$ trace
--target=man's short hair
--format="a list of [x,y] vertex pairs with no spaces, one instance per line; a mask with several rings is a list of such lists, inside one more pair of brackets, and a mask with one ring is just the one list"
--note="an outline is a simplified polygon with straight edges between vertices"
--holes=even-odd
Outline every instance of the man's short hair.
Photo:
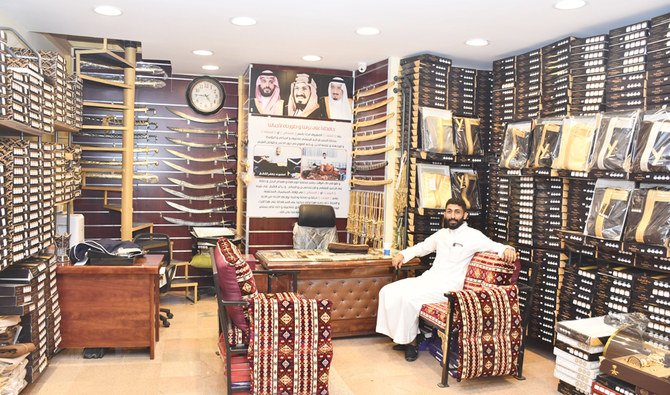
[[467,211],[467,206],[464,200],[458,197],[451,197],[447,202],[445,206],[445,210],[448,205],[457,205],[461,207],[464,211]]

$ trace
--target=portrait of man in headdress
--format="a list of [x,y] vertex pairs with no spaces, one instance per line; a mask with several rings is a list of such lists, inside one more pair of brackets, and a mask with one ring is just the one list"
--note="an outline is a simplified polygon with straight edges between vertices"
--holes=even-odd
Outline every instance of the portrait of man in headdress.
[[344,79],[340,77],[335,77],[329,82],[328,89],[328,96],[320,97],[320,105],[322,113],[322,118],[338,120],[352,120],[352,113],[353,99],[348,99],[347,88]]
[[301,73],[296,75],[296,79],[291,85],[291,90],[286,115],[296,117],[310,117],[313,113],[317,115],[319,114],[314,112],[319,109],[317,93],[317,86],[315,81],[307,74]]
[[255,113],[267,115],[283,115],[284,101],[280,97],[280,88],[278,79],[272,70],[263,70],[256,79],[255,94],[252,104],[251,113]]

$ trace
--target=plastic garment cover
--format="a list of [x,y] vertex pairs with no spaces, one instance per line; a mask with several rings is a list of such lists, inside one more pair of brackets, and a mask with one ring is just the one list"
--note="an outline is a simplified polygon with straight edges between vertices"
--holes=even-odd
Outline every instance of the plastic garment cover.
[[640,125],[640,110],[635,111],[609,112],[602,114],[601,122],[596,134],[593,153],[592,152],[590,163],[590,169],[621,171],[629,172],[630,166],[630,153],[632,145],[633,137],[639,129]]
[[595,133],[599,125],[600,117],[598,116],[579,116],[564,118],[561,131],[560,143],[558,149],[558,153],[552,164],[552,168],[584,172],[588,171],[589,159],[593,144]]
[[525,167],[528,159],[528,153],[531,134],[532,121],[525,121],[519,122],[508,123],[506,127],[502,151],[500,161],[500,167],[510,169],[520,169]]
[[628,242],[634,242],[655,245],[668,246],[670,239],[670,189],[666,188],[646,189],[641,188],[633,190],[625,233],[624,240]]
[[327,249],[329,244],[338,242],[337,231],[336,227],[315,227],[301,226],[295,223],[293,229],[293,245],[294,249]]
[[451,198],[452,191],[451,188],[451,178],[448,166],[424,164],[417,164],[417,185],[419,193],[419,207],[431,209],[444,209],[447,201]]
[[625,181],[615,181],[600,179],[597,183],[594,192],[589,213],[586,222],[584,233],[586,235],[608,240],[620,241],[622,236],[632,190],[634,189],[634,183]]
[[423,151],[445,154],[454,154],[455,150],[453,129],[452,116],[452,111],[437,109],[426,107],[420,107],[422,142],[422,147]]
[[631,171],[636,173],[645,172],[670,172],[670,115],[664,114],[664,117],[653,116],[644,118],[634,145],[633,160]]
[[538,120],[536,125],[533,129],[531,146],[529,160],[529,168],[550,168],[557,150],[560,139],[560,134],[562,123],[562,118],[549,118]]
[[466,208],[469,210],[477,210],[481,209],[480,199],[477,178],[477,173],[471,169],[457,169],[451,168],[451,182],[452,196],[459,197],[466,203]]
[[483,152],[479,134],[480,120],[477,118],[453,117],[453,127],[455,138],[456,153],[460,155],[483,155]]

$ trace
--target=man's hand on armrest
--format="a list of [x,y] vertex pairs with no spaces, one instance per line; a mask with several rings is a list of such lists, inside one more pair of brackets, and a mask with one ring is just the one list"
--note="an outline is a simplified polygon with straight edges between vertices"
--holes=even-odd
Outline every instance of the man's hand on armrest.
[[398,253],[392,259],[392,264],[395,269],[398,269],[403,265],[404,257],[402,254]]
[[510,263],[511,263],[517,260],[518,256],[518,255],[515,249],[511,247],[507,247],[503,252],[503,256],[502,258],[505,262]]

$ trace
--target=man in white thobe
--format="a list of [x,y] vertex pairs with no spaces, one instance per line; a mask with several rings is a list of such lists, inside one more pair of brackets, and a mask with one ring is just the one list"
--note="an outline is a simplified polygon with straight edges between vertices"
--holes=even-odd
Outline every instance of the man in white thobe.
[[478,230],[469,227],[465,221],[468,215],[465,204],[461,198],[452,198],[447,201],[444,216],[444,228],[433,234],[424,241],[402,251],[393,257],[392,262],[394,267],[398,268],[411,259],[436,252],[436,256],[431,268],[418,277],[404,279],[387,285],[380,289],[376,331],[392,338],[394,342],[406,347],[394,347],[394,349],[405,349],[405,358],[409,361],[416,360],[418,353],[415,339],[418,333],[419,313],[423,304],[446,301],[445,292],[462,289],[469,262],[475,253],[488,251],[497,252],[506,262],[513,262],[517,255],[514,248],[493,241]]

